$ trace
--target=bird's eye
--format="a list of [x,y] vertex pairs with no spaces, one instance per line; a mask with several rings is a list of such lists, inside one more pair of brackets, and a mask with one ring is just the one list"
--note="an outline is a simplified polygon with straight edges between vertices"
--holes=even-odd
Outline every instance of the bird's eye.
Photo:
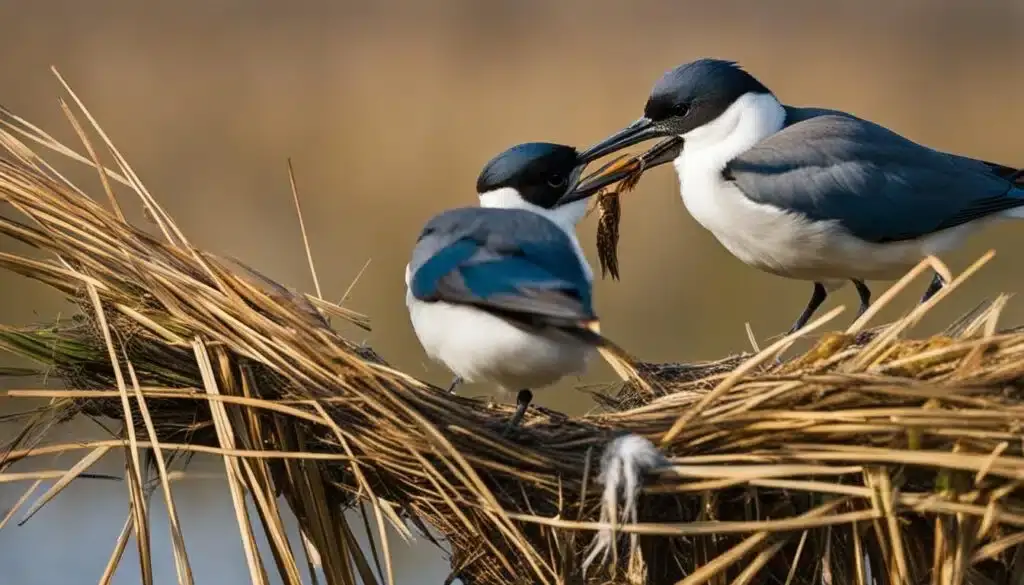
[[566,183],[566,177],[559,175],[554,175],[549,177],[547,181],[548,185],[553,188],[557,188],[564,187]]
[[673,106],[673,114],[676,116],[685,116],[689,112],[690,108],[689,104],[684,103],[680,103]]

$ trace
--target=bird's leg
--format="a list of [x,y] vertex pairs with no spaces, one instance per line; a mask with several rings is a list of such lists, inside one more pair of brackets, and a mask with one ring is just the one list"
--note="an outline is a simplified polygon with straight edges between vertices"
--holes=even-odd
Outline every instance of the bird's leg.
[[806,307],[803,312],[786,335],[791,334],[803,327],[827,298],[827,291],[822,283],[815,281],[812,295]]
[[517,407],[515,412],[507,424],[502,435],[508,436],[514,427],[518,425],[522,419],[528,407],[532,401],[533,395],[529,389],[523,389],[518,392],[516,402]]
[[463,383],[463,380],[460,376],[456,375],[452,380],[448,388],[448,393],[454,394],[456,387]]
[[926,289],[921,299],[920,303],[924,303],[937,293],[946,283],[942,276],[936,272],[933,277],[933,278]]
[[859,317],[864,314],[870,305],[871,297],[871,291],[863,281],[854,279],[852,281],[859,297],[860,303],[857,315]]

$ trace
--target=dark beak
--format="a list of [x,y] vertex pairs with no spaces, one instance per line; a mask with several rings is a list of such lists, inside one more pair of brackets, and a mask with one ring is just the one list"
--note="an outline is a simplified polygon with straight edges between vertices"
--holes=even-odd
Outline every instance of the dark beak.
[[652,120],[646,117],[642,117],[629,125],[625,128],[588,149],[580,155],[580,163],[588,163],[607,155],[644,141],[665,136],[664,132],[658,128]]
[[639,155],[631,157],[625,160],[617,159],[612,161],[575,183],[565,195],[558,201],[557,205],[562,205],[580,200],[589,197],[604,188],[632,176],[636,177],[655,167],[671,162],[681,153],[684,142],[683,138],[676,136],[672,136],[659,142],[653,147]]

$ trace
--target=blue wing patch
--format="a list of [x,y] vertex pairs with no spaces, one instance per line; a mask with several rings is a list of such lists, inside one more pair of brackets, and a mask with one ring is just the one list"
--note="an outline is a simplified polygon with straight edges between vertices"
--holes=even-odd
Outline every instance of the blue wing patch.
[[475,242],[463,238],[440,250],[429,258],[413,275],[410,284],[410,289],[414,297],[420,300],[437,300],[438,287],[442,279],[457,269],[475,255],[479,248]]
[[573,252],[569,250],[569,257],[550,249],[543,250],[520,250],[520,254],[500,255],[487,252],[473,239],[461,239],[438,251],[417,270],[410,282],[411,293],[418,299],[425,301],[444,301],[469,305],[529,321],[545,320],[572,323],[594,319],[591,290]]
[[552,275],[541,267],[521,257],[514,256],[462,266],[460,272],[470,292],[476,297],[487,298],[499,295],[517,294],[520,290],[532,288],[547,289],[573,289],[572,285]]

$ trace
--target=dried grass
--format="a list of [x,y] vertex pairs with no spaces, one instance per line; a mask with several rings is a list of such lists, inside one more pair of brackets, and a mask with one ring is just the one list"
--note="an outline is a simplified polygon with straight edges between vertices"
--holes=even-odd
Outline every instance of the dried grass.
[[[646,383],[609,388],[601,399],[605,412],[575,419],[544,409],[530,409],[521,432],[507,439],[500,432],[511,409],[454,396],[392,369],[372,351],[348,342],[329,324],[328,316],[362,327],[366,318],[316,297],[292,292],[242,265],[194,248],[150,194],[67,86],[80,115],[64,106],[88,153],[83,157],[8,112],[0,138],[6,151],[0,163],[0,196],[28,221],[0,220],[0,232],[51,254],[52,261],[0,253],[0,266],[51,286],[80,304],[81,313],[48,326],[28,329],[0,328],[0,347],[42,363],[65,381],[69,390],[16,390],[8,396],[51,398],[48,408],[33,412],[0,461],[0,482],[58,480],[37,509],[109,450],[124,449],[131,509],[103,579],[109,579],[133,532],[140,547],[142,582],[150,582],[147,500],[159,488],[170,510],[179,583],[193,582],[174,516],[174,481],[164,462],[174,454],[202,452],[222,456],[252,581],[263,584],[272,569],[287,583],[300,583],[300,546],[332,584],[389,583],[392,574],[385,525],[391,523],[403,536],[432,525],[451,546],[453,573],[468,583],[653,583],[860,583],[957,584],[1020,583],[1024,577],[1023,333],[997,329],[1005,296],[987,304],[937,337],[905,339],[907,329],[990,257],[984,257],[928,303],[894,324],[867,331],[868,314],[844,332],[826,334],[806,354],[777,365],[772,359],[801,336],[826,325],[839,309],[753,355],[738,355],[710,365],[639,364]],[[578,563],[598,524],[599,491],[593,485],[599,454],[611,438],[627,431],[655,440],[673,464],[645,482],[638,524],[615,526],[619,534],[637,534],[641,555],[629,555],[624,543],[615,553],[630,560],[580,576]],[[45,444],[49,427],[78,414],[128,421],[117,438],[85,444]],[[97,168],[110,212],[56,172],[26,142]],[[15,460],[74,451],[85,454],[72,469],[17,474],[6,470]],[[114,189],[136,195],[163,235],[159,240],[124,222]],[[380,533],[381,550],[361,550],[343,512],[359,505],[365,525]],[[296,546],[284,531],[276,495],[282,494],[302,527],[303,542]],[[78,117],[84,116],[117,168],[107,171]],[[253,542],[258,529],[267,533],[274,559],[262,559]],[[877,301],[881,307],[914,277],[935,264],[924,263]],[[247,496],[257,505],[254,519],[241,503]]]

